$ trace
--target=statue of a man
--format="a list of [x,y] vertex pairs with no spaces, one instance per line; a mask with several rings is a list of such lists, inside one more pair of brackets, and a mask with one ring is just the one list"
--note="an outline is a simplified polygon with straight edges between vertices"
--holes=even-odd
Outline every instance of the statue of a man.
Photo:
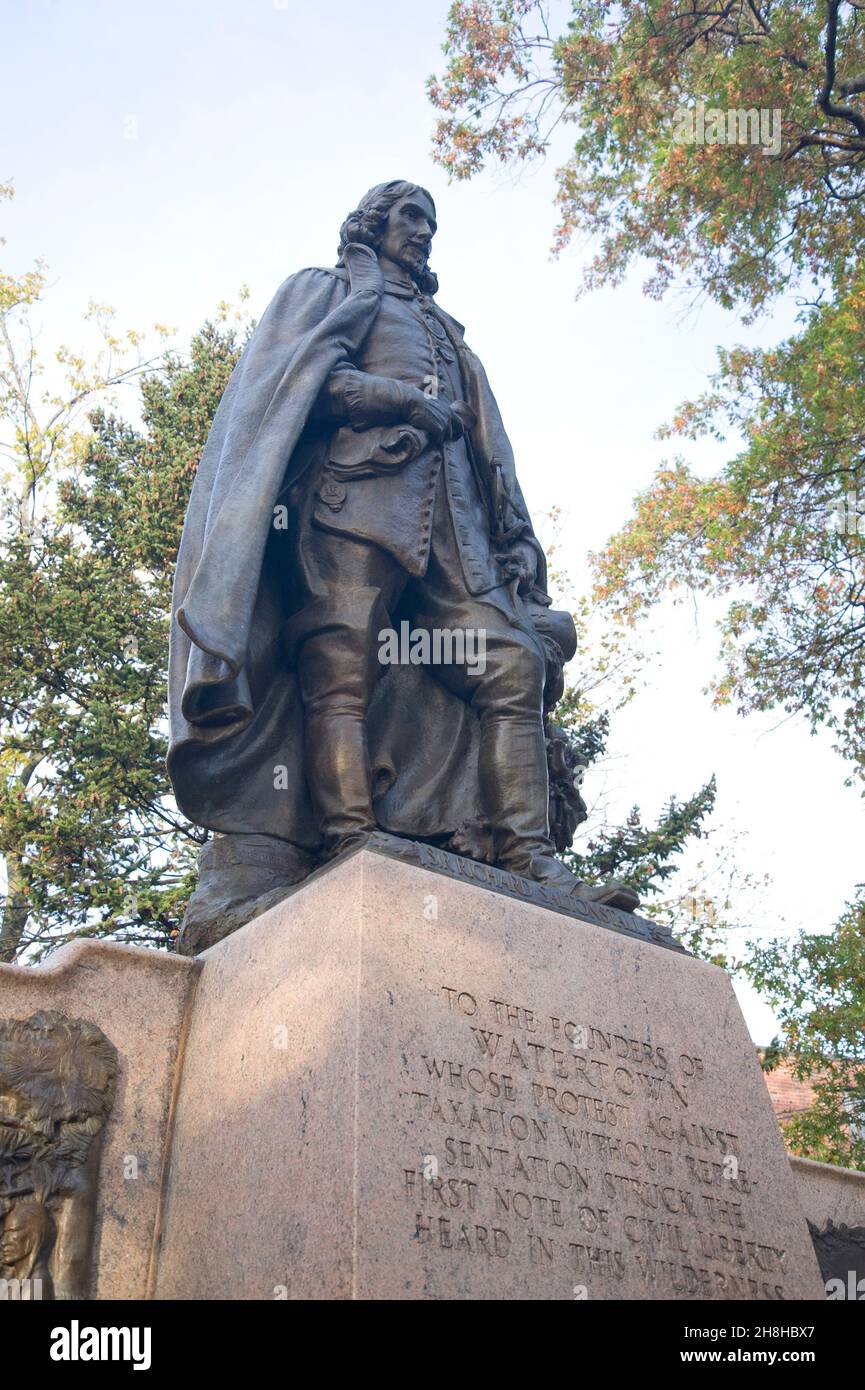
[[281,286],[245,349],[220,403],[194,484],[178,559],[171,646],[171,774],[179,806],[193,821],[218,833],[203,852],[200,886],[190,905],[180,949],[197,950],[227,929],[208,920],[298,880],[317,865],[364,842],[373,831],[424,840],[484,859],[517,874],[632,909],[637,899],[619,884],[587,891],[556,857],[550,830],[546,716],[561,694],[561,669],[576,647],[570,615],[551,610],[544,561],[516,476],[512,451],[482,365],[465,344],[462,327],[436,304],[437,281],[427,265],[437,220],[431,195],[415,184],[394,180],[371,189],[342,225],[337,267],[301,270]]

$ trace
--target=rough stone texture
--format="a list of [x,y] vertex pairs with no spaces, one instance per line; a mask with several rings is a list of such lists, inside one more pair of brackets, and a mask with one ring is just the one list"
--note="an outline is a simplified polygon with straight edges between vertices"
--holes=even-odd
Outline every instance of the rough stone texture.
[[[199,969],[195,962],[144,949],[84,940],[73,942],[56,953],[46,965],[34,969],[0,964],[0,1016],[23,1018],[46,1008],[95,1022],[117,1048],[119,1059],[117,1095],[106,1125],[100,1168],[93,1256],[96,1277],[90,1282],[95,1297],[102,1299],[140,1299],[146,1296],[159,1215],[163,1165],[173,1087],[190,991]],[[127,1177],[129,1157],[137,1159],[138,1177]]]
[[824,1280],[841,1280],[840,1289],[836,1284],[832,1296],[859,1300],[865,1296],[865,1173],[792,1157],[791,1162],[801,1206],[807,1218],[813,1242]]
[[822,1282],[758,1061],[728,979],[718,967],[365,850],[321,872],[288,898],[204,954],[179,1091],[156,1292],[161,1298],[493,1299],[822,1298]]
[[800,1204],[807,1219],[819,1227],[831,1221],[837,1226],[865,1227],[865,1172],[857,1171],[792,1156],[789,1161],[795,1178]]

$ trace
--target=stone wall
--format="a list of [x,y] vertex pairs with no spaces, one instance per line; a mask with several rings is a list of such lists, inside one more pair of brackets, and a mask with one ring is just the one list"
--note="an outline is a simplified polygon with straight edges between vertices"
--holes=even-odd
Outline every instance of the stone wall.
[[865,1299],[865,1173],[794,1157],[790,1161],[801,1206],[808,1222],[823,1277],[827,1284],[834,1280],[841,1280],[841,1286],[828,1289],[829,1297]]

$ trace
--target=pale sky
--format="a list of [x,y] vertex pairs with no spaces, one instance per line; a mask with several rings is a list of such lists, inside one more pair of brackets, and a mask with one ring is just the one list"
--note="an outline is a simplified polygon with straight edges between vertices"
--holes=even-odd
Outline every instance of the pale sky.
[[[285,276],[309,264],[333,264],[340,221],[370,185],[398,176],[424,183],[436,199],[439,225],[432,263],[440,278],[439,302],[466,325],[467,340],[484,361],[513,442],[523,487],[537,516],[556,502],[565,510],[563,559],[577,585],[586,581],[585,556],[626,520],[634,495],[677,448],[704,470],[724,460],[719,445],[662,445],[652,435],[679,402],[703,388],[719,343],[778,340],[794,323],[792,298],[755,331],[710,305],[682,323],[677,303],[644,299],[638,274],[620,288],[574,301],[580,265],[592,248],[576,247],[552,261],[554,167],[568,151],[567,130],[560,131],[551,158],[516,180],[497,173],[452,186],[429,157],[434,118],[423,83],[441,64],[446,0],[307,3],[303,0],[154,0],[149,3],[31,0],[4,8],[0,108],[0,181],[15,180],[17,198],[1,209],[4,267],[20,272],[38,255],[50,266],[51,288],[41,313],[42,347],[86,341],[80,322],[90,298],[115,306],[121,326],[174,325],[182,341],[245,283],[257,317]],[[718,835],[740,834],[736,860],[743,872],[774,875],[751,920],[764,931],[829,928],[860,878],[865,811],[826,735],[811,738],[802,721],[714,712],[703,694],[717,646],[709,608],[687,606],[658,615],[646,690],[614,723],[608,764],[590,775],[586,791],[619,817],[636,801],[652,819],[671,792],[683,798],[716,772]],[[738,988],[755,1041],[766,1041],[775,1030],[771,1014],[749,991]]]

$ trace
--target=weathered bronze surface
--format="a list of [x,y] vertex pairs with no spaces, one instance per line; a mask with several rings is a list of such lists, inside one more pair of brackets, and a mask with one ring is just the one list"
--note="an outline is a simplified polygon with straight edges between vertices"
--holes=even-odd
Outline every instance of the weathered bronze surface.
[[831,1280],[839,1281],[840,1297],[845,1299],[852,1298],[858,1301],[862,1296],[860,1291],[865,1285],[865,1226],[851,1227],[845,1224],[837,1225],[830,1219],[823,1228],[819,1227],[812,1221],[808,1221],[809,1230],[823,1278],[828,1288]]
[[225,391],[195,480],[178,559],[171,644],[169,765],[179,806],[193,821],[217,833],[202,858],[200,886],[190,905],[179,949],[196,951],[246,920],[252,900],[272,894],[379,830],[443,848],[562,890],[632,909],[637,899],[617,885],[589,891],[556,858],[585,814],[566,747],[548,718],[563,692],[562,670],[577,642],[570,614],[553,611],[546,589],[546,565],[516,476],[513,453],[482,365],[465,343],[462,326],[436,304],[437,281],[427,265],[436,223],[433,199],[417,185],[398,180],[372,189],[342,226],[336,267],[302,270],[283,283],[254,333]]
[[117,1051],[95,1024],[44,1010],[25,1019],[0,1019],[0,1280],[30,1281],[29,1297],[77,1299],[88,1297],[97,1178],[103,1127],[114,1100],[117,1072]]

